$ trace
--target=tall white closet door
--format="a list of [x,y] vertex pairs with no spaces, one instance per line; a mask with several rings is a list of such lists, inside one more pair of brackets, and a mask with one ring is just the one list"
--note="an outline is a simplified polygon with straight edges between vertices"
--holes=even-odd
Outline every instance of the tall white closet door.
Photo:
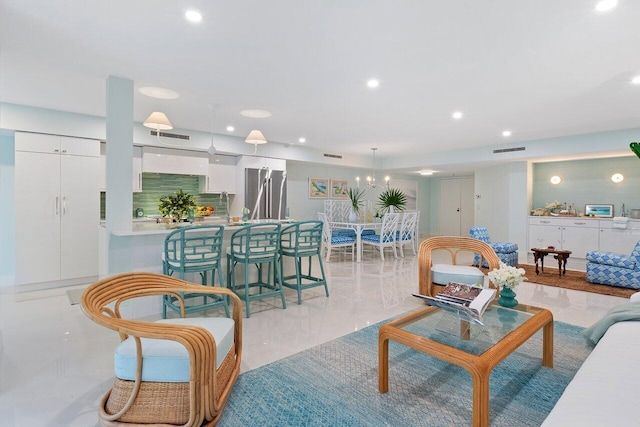
[[55,154],[15,151],[15,183],[16,229],[16,284],[44,282],[59,279],[60,273],[60,181],[59,177],[60,169],[60,156]]
[[97,275],[98,269],[98,231],[100,215],[99,210],[99,178],[97,172],[100,166],[100,159],[96,157],[75,156],[61,155],[60,182],[61,212],[60,222],[61,238],[60,248],[61,260],[60,280]]
[[439,223],[439,234],[447,236],[469,236],[469,229],[473,226],[474,220],[474,178],[447,178],[439,180],[439,199],[438,203]]

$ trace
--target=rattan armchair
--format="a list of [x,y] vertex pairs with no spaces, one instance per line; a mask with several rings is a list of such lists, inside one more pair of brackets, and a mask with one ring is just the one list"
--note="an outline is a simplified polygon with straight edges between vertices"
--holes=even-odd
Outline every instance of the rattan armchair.
[[[116,275],[97,282],[89,286],[82,295],[82,307],[87,316],[97,323],[119,333],[122,341],[132,338],[135,342],[135,381],[122,380],[116,376],[112,389],[107,392],[100,402],[99,417],[101,426],[146,425],[178,425],[189,426],[214,425],[220,416],[239,374],[242,348],[242,305],[239,299],[232,291],[218,287],[204,287],[160,274],[135,272]],[[133,298],[170,295],[180,302],[182,318],[185,316],[185,308],[180,296],[185,293],[217,294],[229,298],[232,303],[232,319],[225,317],[174,319],[176,323],[172,324],[170,319],[157,322],[123,319],[120,313]],[[144,379],[143,361],[147,361],[148,351],[152,343],[166,343],[179,347],[175,342],[185,347],[188,354],[187,382],[149,382]],[[228,330],[228,337],[234,336],[224,360],[217,356],[217,344],[211,331],[198,325],[224,320],[228,324],[232,320],[233,324]]]
[[461,252],[472,252],[480,254],[482,266],[482,259],[486,260],[489,267],[489,271],[500,267],[500,260],[491,246],[486,243],[479,240],[468,237],[448,236],[437,236],[426,239],[422,242],[419,249],[418,259],[419,273],[419,293],[423,295],[433,296],[438,293],[435,289],[432,281],[433,251],[440,250],[447,251],[451,256],[451,264],[457,265],[457,255]]

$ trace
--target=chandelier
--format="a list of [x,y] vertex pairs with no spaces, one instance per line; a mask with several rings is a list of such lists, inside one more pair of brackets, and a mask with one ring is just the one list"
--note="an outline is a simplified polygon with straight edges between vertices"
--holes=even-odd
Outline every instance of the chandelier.
[[[378,148],[371,148],[373,157],[372,164],[373,166],[371,175],[366,177],[367,183],[367,188],[376,188],[377,184],[376,183],[376,179],[375,175],[376,165],[375,154]],[[388,189],[389,187],[389,183],[390,177],[386,175],[385,180],[385,184]],[[360,178],[358,175],[356,178],[357,187],[360,188]]]

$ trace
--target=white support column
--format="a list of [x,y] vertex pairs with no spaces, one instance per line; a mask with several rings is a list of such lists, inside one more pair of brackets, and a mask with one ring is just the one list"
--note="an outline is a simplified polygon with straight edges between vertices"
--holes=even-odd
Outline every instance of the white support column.
[[[133,81],[109,75],[106,86],[106,193],[106,230],[108,254],[115,250],[116,241],[112,241],[112,231],[116,230],[131,231],[133,214],[132,198],[133,118]],[[127,266],[114,266],[110,255],[107,260],[108,274],[118,271],[128,271]]]

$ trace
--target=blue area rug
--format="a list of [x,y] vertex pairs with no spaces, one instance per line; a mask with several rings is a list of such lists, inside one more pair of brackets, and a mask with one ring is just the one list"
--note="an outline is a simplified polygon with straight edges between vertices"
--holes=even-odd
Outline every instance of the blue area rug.
[[[390,352],[389,392],[383,395],[378,392],[378,324],[353,333],[243,374],[239,378],[218,425],[225,426],[460,426],[471,425],[472,387],[471,376],[467,371],[391,341],[389,346]],[[539,332],[493,370],[490,380],[490,426],[539,426],[550,411],[590,351],[581,333],[583,328],[555,321],[554,346],[554,369],[541,366],[542,344],[542,333]]]

